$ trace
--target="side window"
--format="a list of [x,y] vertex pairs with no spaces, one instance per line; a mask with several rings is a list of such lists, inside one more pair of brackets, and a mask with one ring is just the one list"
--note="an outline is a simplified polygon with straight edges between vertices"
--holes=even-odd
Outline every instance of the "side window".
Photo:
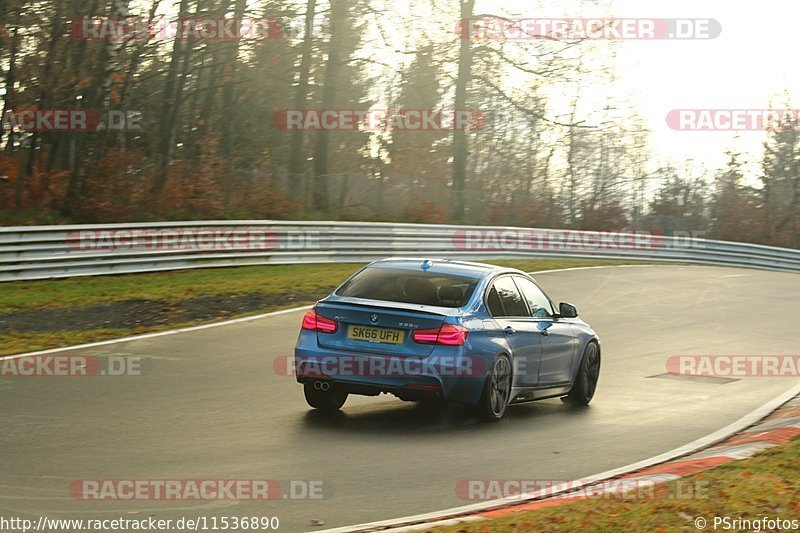
[[527,278],[519,277],[515,277],[515,280],[526,301],[531,311],[531,316],[537,318],[543,318],[552,317],[552,307],[550,302],[538,286]]
[[493,285],[488,293],[487,300],[488,307],[490,314],[494,317],[500,317],[505,316],[504,310],[497,291]]
[[[503,276],[495,282],[488,295],[488,302],[490,311],[494,317],[528,317],[528,311],[522,297],[510,276]],[[502,314],[496,314],[494,307],[500,307],[492,304],[492,302],[495,298],[492,293],[496,295],[497,303],[500,303],[502,307]]]

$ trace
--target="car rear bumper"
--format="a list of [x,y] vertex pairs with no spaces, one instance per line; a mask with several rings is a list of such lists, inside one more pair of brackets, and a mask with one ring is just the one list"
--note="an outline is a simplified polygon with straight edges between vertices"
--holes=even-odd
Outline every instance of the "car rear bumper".
[[421,399],[445,399],[441,385],[437,384],[426,385],[422,384],[414,384],[403,386],[396,386],[388,384],[379,384],[362,381],[353,381],[342,379],[334,379],[326,377],[298,376],[299,383],[328,382],[334,391],[367,396],[377,396],[384,393],[394,395],[402,400],[409,401]]
[[483,358],[462,353],[463,348],[438,346],[428,356],[374,355],[363,353],[336,351],[319,347],[312,335],[302,335],[295,350],[294,370],[297,382],[304,383],[319,381],[328,382],[337,390],[354,394],[373,396],[383,393],[393,394],[402,399],[409,400],[421,398],[440,398],[464,403],[477,404],[480,398],[488,365]]

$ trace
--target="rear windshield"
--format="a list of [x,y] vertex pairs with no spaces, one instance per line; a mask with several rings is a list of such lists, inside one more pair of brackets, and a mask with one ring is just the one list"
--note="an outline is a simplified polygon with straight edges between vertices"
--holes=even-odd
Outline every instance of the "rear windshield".
[[400,269],[380,268],[368,268],[355,275],[335,293],[340,296],[386,301],[455,308],[464,306],[468,302],[479,280],[473,278],[453,275],[445,275]]

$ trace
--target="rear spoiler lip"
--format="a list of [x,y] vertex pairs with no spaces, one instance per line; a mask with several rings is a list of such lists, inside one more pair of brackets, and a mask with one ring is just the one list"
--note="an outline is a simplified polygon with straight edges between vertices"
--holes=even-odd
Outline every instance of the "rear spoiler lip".
[[341,305],[370,308],[378,308],[407,312],[411,311],[417,313],[444,317],[461,315],[461,308],[451,308],[436,306],[430,306],[388,301],[346,297],[332,295],[319,301],[317,305]]

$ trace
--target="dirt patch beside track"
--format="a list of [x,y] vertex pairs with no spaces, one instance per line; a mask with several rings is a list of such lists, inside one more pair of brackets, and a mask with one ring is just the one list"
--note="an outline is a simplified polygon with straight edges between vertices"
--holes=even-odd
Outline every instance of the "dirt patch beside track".
[[164,326],[216,319],[223,319],[231,316],[252,313],[271,308],[311,303],[325,296],[329,292],[321,292],[277,295],[262,294],[230,295],[209,295],[176,301],[160,300],[132,299],[74,307],[69,309],[41,309],[0,313],[0,334],[46,332],[63,330],[78,331],[101,329],[134,329],[142,327]]

